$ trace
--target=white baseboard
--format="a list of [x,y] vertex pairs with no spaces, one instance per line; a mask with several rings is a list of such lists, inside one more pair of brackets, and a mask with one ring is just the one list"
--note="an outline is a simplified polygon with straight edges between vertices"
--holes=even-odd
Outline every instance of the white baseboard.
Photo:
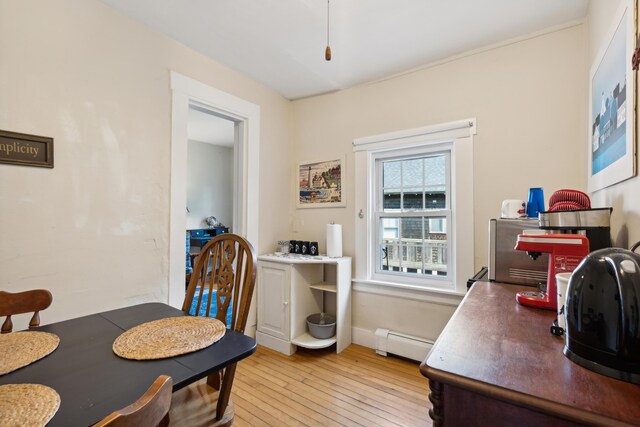
[[289,356],[295,353],[297,346],[290,343],[261,332],[257,330],[256,335],[256,340],[257,344],[262,345],[269,348]]
[[376,345],[376,339],[374,331],[369,330],[361,328],[352,327],[352,343],[360,345],[368,348],[375,349]]

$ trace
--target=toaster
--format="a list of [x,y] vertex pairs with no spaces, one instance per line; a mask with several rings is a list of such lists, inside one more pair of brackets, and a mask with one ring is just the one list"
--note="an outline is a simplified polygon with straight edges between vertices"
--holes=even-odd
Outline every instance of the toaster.
[[539,228],[538,218],[508,219],[491,219],[489,223],[489,248],[488,277],[490,281],[531,286],[546,285],[548,272],[548,254],[544,253],[535,260],[530,257],[523,251],[515,250],[517,236],[527,229],[535,229]]

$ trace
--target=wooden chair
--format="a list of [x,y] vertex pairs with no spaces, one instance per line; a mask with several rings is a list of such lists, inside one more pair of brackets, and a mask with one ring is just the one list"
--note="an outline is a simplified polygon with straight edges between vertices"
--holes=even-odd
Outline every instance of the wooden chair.
[[[188,313],[194,301],[197,302],[195,316],[199,314],[204,295],[208,291],[205,316],[210,316],[212,298],[214,294],[217,307],[215,317],[224,323],[230,329],[237,332],[244,333],[255,283],[257,259],[252,245],[244,238],[235,234],[225,233],[215,237],[202,248],[196,260],[182,309]],[[233,407],[230,403],[230,394],[237,364],[233,363],[223,370],[210,375],[206,381],[199,381],[174,393],[170,415],[172,425],[198,426],[205,425],[226,426],[233,422],[234,414]],[[231,305],[231,322],[227,325],[227,311]]]
[[95,427],[148,427],[167,426],[169,422],[168,413],[170,409],[173,383],[171,377],[164,375],[160,375],[154,382],[146,392],[136,401],[130,405],[122,409],[115,411],[93,426]]
[[53,296],[48,290],[38,289],[16,293],[12,293],[4,291],[0,291],[0,317],[6,317],[1,329],[1,333],[8,333],[13,331],[13,325],[11,316],[14,315],[34,312],[29,324],[29,329],[33,329],[39,326],[40,320],[39,315],[39,311],[43,310],[49,307],[52,302]]

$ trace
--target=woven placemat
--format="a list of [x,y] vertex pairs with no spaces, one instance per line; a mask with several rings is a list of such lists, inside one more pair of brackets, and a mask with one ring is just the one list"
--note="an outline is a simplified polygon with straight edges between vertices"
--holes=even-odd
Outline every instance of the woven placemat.
[[59,337],[53,333],[34,331],[25,331],[5,334],[0,334],[0,375],[4,375],[17,369],[28,365],[46,356],[51,353],[57,348],[60,341]]
[[9,384],[5,385],[0,385],[0,427],[29,426],[45,426],[58,410],[61,400],[59,394],[51,388],[40,384]]
[[139,360],[162,359],[192,352],[208,347],[219,340],[224,336],[226,328],[222,322],[214,318],[186,316],[161,319],[141,324],[121,334],[113,343],[113,352],[122,358]]

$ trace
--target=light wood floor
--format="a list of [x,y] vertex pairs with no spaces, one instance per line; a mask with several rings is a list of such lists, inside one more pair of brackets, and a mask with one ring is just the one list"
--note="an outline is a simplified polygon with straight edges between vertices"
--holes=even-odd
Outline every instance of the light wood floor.
[[287,356],[260,346],[254,354],[238,364],[232,391],[232,400],[235,407],[235,426],[407,426],[430,426],[427,379],[420,374],[418,363],[394,357],[378,356],[375,351],[358,345],[352,345],[340,354],[336,354],[334,349],[314,350],[299,349],[293,356]]

